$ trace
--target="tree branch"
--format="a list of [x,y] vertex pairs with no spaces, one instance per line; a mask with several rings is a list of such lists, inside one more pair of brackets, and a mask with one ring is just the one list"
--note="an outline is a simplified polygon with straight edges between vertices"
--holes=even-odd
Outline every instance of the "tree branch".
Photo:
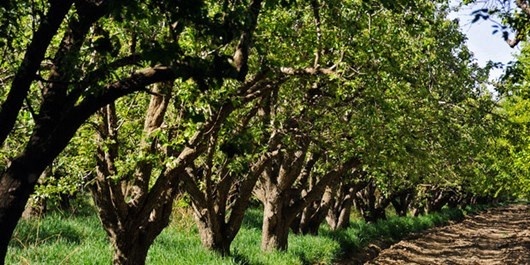
[[321,56],[323,52],[322,47],[322,39],[321,22],[320,13],[319,11],[320,7],[318,1],[319,0],[311,0],[311,4],[313,12],[316,33],[317,43],[317,50],[315,53],[315,59],[313,67],[318,69],[319,67],[319,63]]
[[47,49],[50,44],[51,40],[56,34],[63,20],[73,4],[73,0],[67,0],[63,1],[51,1],[49,11],[43,20],[48,23],[41,23],[34,34],[31,42],[28,47],[22,63],[19,67],[11,85],[11,88],[6,99],[2,104],[0,112],[0,145],[3,143],[11,131],[15,123],[22,106],[23,102],[27,95],[32,82],[39,67],[41,62],[44,58]]

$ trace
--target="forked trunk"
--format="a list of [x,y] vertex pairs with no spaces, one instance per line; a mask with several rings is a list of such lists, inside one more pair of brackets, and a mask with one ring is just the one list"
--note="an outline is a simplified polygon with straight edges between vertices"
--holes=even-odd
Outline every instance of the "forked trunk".
[[372,180],[364,189],[358,192],[355,197],[355,204],[357,208],[367,223],[368,222],[376,222],[377,220],[386,219],[386,215],[385,208],[390,204],[390,200],[382,196],[378,190],[374,182]]
[[318,230],[320,226],[323,222],[325,220],[326,214],[329,208],[329,204],[328,204],[323,200],[319,206],[316,202],[306,207],[302,213],[300,221],[298,228],[298,232],[305,235],[307,234],[316,235],[318,234]]
[[123,218],[117,216],[108,209],[102,209],[100,201],[96,201],[98,208],[101,221],[108,235],[113,248],[113,265],[141,265],[145,264],[146,258],[150,247],[156,238],[169,223],[169,219],[173,203],[172,202],[156,207],[156,210],[153,210],[147,219],[139,215],[132,213],[127,217]]
[[326,218],[327,222],[331,229],[331,230],[335,230],[344,229],[348,227],[350,223],[350,219],[351,211],[353,204],[352,200],[350,199],[339,204],[340,207],[334,207],[330,209]]
[[444,189],[437,188],[432,191],[431,192],[431,196],[427,197],[426,210],[428,213],[432,213],[440,211],[450,200],[453,194],[452,192],[443,190]]
[[335,187],[328,186],[320,197],[322,198],[315,202],[311,203],[306,207],[304,209],[301,215],[300,225],[298,229],[302,234],[306,234],[317,235],[320,226],[324,221],[328,212],[334,203],[335,202],[333,197],[336,189],[336,184]]
[[[367,186],[369,182],[363,181],[357,181],[355,182],[344,182],[340,184],[335,192],[335,196],[332,195],[333,201],[327,215],[326,219],[328,224],[332,230],[336,230],[343,229],[347,228],[350,224],[350,217],[355,197],[355,194]],[[365,172],[361,171],[356,171],[351,175],[351,179],[360,179],[364,177]]]
[[391,203],[395,210],[397,215],[400,216],[406,216],[409,211],[414,198],[415,191],[412,189],[407,189],[395,196],[391,201]]

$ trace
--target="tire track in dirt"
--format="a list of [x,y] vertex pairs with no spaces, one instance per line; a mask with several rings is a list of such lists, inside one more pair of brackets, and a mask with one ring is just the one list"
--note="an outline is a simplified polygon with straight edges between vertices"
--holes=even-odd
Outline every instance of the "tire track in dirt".
[[478,215],[469,217],[461,223],[433,229],[414,239],[401,241],[384,250],[373,260],[366,264],[446,264],[450,265],[457,264],[503,265],[514,264],[530,264],[530,205],[509,205],[490,209]]

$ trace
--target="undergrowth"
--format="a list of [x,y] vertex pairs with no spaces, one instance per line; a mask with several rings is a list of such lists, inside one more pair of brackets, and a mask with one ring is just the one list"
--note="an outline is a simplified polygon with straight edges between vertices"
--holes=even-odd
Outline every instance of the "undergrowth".
[[[393,217],[374,223],[367,223],[359,220],[352,222],[349,228],[339,231],[331,231],[324,224],[320,229],[318,236],[290,234],[288,251],[282,252],[262,253],[260,249],[262,215],[260,209],[249,209],[242,228],[232,245],[232,256],[222,257],[204,249],[201,245],[197,230],[192,224],[192,220],[188,213],[181,211],[176,213],[170,226],[163,231],[150,249],[147,260],[147,264],[284,264],[330,264],[360,250],[370,242],[376,240],[397,240],[411,233],[416,232],[462,218],[463,212],[457,209],[445,209],[441,212],[417,217]],[[110,245],[96,215],[70,216],[54,213],[41,219],[21,220],[12,239],[6,259],[6,264],[110,264],[112,259]]]

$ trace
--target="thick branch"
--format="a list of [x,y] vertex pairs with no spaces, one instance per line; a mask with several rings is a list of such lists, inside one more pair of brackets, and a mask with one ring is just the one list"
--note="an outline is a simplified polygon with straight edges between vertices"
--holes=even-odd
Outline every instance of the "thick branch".
[[[202,127],[199,131],[195,133],[181,152],[177,154],[168,154],[174,157],[174,161],[164,172],[164,178],[158,178],[148,194],[147,205],[141,210],[147,212],[157,203],[161,203],[161,196],[168,186],[175,185],[179,180],[183,181],[185,186],[192,189],[198,203],[206,200],[201,192],[196,190],[197,185],[191,176],[194,174],[193,169],[189,168],[195,159],[206,151],[208,140],[212,135],[217,134],[228,116],[235,110],[234,101],[239,101],[244,105],[259,97],[273,89],[278,88],[282,81],[274,80],[267,80],[264,76],[260,76],[242,86],[234,97],[226,101]],[[252,93],[253,97],[248,97],[247,93]],[[171,199],[166,197],[163,199]]]
[[288,154],[289,159],[285,159],[282,164],[279,171],[278,184],[278,189],[282,191],[289,189],[296,180],[301,172],[305,161],[308,148],[310,147],[307,143],[303,145],[301,150],[298,150],[291,154]]
[[345,174],[346,171],[350,170],[359,166],[360,162],[358,158],[354,157],[345,162],[337,169],[332,170],[322,177],[311,189],[307,194],[298,200],[291,206],[290,211],[296,215],[296,214],[300,212],[310,203],[321,197],[327,186],[333,181],[337,178]]
[[28,47],[22,63],[19,68],[13,80],[8,96],[1,106],[0,115],[0,144],[3,143],[11,131],[16,121],[17,116],[28,93],[31,84],[35,78],[35,75],[45,55],[46,50],[50,44],[51,40],[57,33],[59,27],[69,10],[73,2],[72,0],[66,0],[64,1],[51,1],[50,8],[47,14],[44,18],[38,29],[35,33],[31,42]]
[[[155,93],[151,98],[145,117],[143,133],[142,139],[140,145],[140,152],[144,152],[148,154],[155,154],[157,151],[156,139],[153,139],[152,133],[162,126],[167,108],[171,97],[172,83],[157,83],[153,89]],[[129,195],[133,198],[130,203],[132,205],[141,205],[147,196],[149,182],[151,178],[152,170],[154,166],[152,161],[146,160],[141,160],[137,162],[133,178],[133,182],[131,188],[132,194]]]
[[[49,76],[49,82],[45,87],[43,93],[43,100],[38,117],[38,130],[46,129],[41,127],[49,126],[53,126],[60,120],[60,116],[63,115],[64,108],[69,105],[65,105],[69,83],[73,77],[75,71],[71,68],[75,68],[79,60],[79,52],[91,27],[100,17],[104,15],[104,4],[98,3],[90,3],[85,10],[78,10],[79,18],[71,18],[54,58],[52,62],[51,72]],[[83,1],[79,1],[75,4],[79,5]]]

